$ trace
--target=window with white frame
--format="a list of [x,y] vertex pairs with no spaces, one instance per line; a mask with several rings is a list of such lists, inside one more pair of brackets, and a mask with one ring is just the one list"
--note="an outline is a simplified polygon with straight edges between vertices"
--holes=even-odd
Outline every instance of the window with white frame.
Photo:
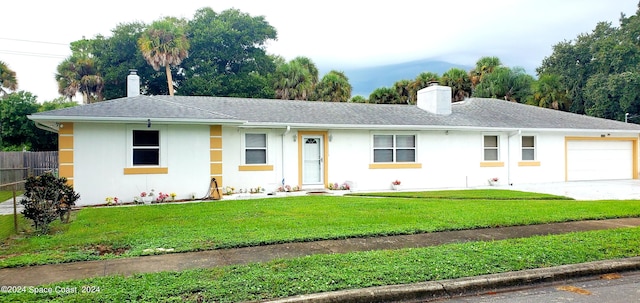
[[412,162],[416,161],[416,135],[373,135],[373,162],[376,163]]
[[536,154],[535,147],[536,143],[535,140],[535,136],[522,136],[521,144],[522,146],[522,160],[525,161],[534,161],[536,158]]
[[133,130],[132,151],[132,162],[133,166],[155,166],[160,165],[160,131],[156,130]]
[[250,133],[246,133],[245,136],[245,164],[267,164],[267,135],[263,133],[262,134]]
[[483,138],[483,157],[484,161],[499,161],[499,136],[495,135],[485,135]]

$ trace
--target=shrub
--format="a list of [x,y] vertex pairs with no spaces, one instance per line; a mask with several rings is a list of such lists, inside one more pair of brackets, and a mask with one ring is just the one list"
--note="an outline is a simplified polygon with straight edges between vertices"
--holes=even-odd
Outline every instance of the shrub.
[[66,184],[66,178],[62,177],[58,178],[49,172],[37,177],[31,176],[26,179],[25,186],[24,199],[20,202],[25,208],[22,213],[27,218],[33,221],[33,225],[37,232],[44,233],[48,232],[49,224],[59,216],[62,222],[68,222],[70,209],[80,197],[73,189],[72,186]]

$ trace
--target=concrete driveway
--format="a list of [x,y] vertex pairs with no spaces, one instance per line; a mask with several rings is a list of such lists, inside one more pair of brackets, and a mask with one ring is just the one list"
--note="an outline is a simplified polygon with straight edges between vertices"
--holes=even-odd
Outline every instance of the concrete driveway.
[[619,200],[640,199],[640,180],[609,180],[605,181],[578,181],[531,184],[515,184],[511,186],[506,185],[497,187],[500,188],[523,191],[544,193],[570,197],[579,200]]

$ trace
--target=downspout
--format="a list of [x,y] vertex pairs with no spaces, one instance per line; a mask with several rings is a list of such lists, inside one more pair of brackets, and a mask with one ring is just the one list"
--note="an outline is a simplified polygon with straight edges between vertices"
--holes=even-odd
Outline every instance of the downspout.
[[285,150],[284,148],[285,136],[289,134],[291,129],[289,125],[287,125],[286,130],[282,135],[281,148],[281,174],[282,178],[281,183],[282,188],[284,189],[285,183],[285,179],[284,177],[285,171],[284,163],[285,159]]

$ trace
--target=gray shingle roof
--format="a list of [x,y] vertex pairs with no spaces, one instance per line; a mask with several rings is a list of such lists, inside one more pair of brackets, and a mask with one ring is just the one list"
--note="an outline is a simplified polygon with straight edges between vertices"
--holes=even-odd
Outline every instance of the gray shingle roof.
[[452,114],[447,116],[433,114],[411,105],[385,105],[262,99],[220,97],[180,96],[139,96],[137,97],[116,99],[92,104],[33,114],[31,119],[43,121],[53,121],[57,119],[72,120],[76,118],[99,120],[110,119],[160,119],[182,121],[241,121],[248,124],[313,125],[329,125],[335,127],[384,127],[411,126],[429,128],[463,127],[474,128],[558,129],[625,130],[640,131],[640,125],[580,115],[495,99],[484,99],[474,98],[452,104]]

